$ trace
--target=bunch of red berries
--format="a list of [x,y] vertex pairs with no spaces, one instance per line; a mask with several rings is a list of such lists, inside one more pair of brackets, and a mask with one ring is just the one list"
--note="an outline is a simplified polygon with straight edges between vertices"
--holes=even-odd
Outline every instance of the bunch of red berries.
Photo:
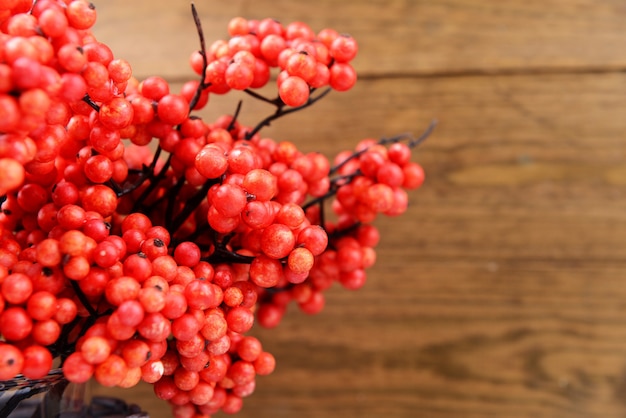
[[[354,290],[365,284],[365,270],[375,263],[379,232],[371,223],[380,213],[393,216],[403,213],[408,205],[407,189],[419,188],[425,178],[421,166],[411,161],[411,150],[428,134],[361,141],[354,150],[340,152],[332,163],[320,153],[300,151],[294,144],[260,136],[260,130],[278,118],[314,104],[330,90],[347,91],[357,80],[350,62],[358,52],[355,39],[326,28],[317,34],[300,21],[284,26],[271,18],[258,21],[235,18],[228,25],[229,38],[206,47],[196,9],[192,9],[202,48],[191,56],[191,67],[201,76],[175,93],[164,79],[152,76],[140,82],[132,77],[130,64],[118,58],[89,31],[96,20],[95,6],[82,0],[8,0],[0,8],[0,381],[20,375],[30,379],[41,378],[59,365],[68,381],[85,382],[93,377],[101,385],[130,387],[142,380],[154,384],[155,394],[173,404],[176,417],[207,416],[220,410],[235,414],[255,388],[255,376],[272,373],[276,361],[256,337],[246,335],[256,320],[265,327],[276,327],[292,299],[307,313],[318,313],[324,306],[323,292],[335,282]],[[275,109],[255,126],[245,126],[237,120],[241,109],[210,124],[192,113],[206,105],[210,94],[226,94],[230,89],[241,90]],[[267,98],[255,91],[269,82],[276,71],[277,97]]]

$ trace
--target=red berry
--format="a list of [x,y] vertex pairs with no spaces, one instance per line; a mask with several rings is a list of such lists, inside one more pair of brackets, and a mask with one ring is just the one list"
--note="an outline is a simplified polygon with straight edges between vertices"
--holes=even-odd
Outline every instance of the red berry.
[[335,38],[330,45],[330,54],[332,55],[336,62],[347,62],[352,60],[356,55],[358,51],[358,47],[357,43],[355,39],[348,35],[340,35]]
[[187,118],[189,110],[189,104],[181,95],[167,94],[159,99],[157,107],[157,113],[160,119],[164,122],[173,125],[177,125],[183,123]]
[[335,62],[330,69],[330,74],[329,83],[332,88],[338,91],[346,91],[353,87],[356,82],[357,76],[355,71],[351,65],[347,63]]
[[103,185],[93,185],[85,188],[81,199],[83,208],[87,211],[93,211],[99,213],[104,217],[111,216],[117,207],[117,196],[111,188]]
[[94,373],[94,376],[97,382],[103,386],[110,387],[117,385],[125,378],[128,371],[128,367],[122,357],[112,353],[106,360],[96,366]]
[[228,168],[228,161],[222,148],[214,144],[208,144],[201,149],[195,156],[194,163],[196,168],[200,174],[209,179],[219,178]]
[[20,350],[11,344],[3,343],[5,344],[0,344],[0,380],[4,381],[14,378],[17,374],[21,373],[24,363],[24,356]]
[[284,103],[289,106],[296,107],[304,105],[309,98],[309,87],[306,81],[302,78],[298,76],[292,75],[282,81],[279,86],[279,96]]
[[264,201],[270,200],[277,192],[277,180],[275,176],[268,171],[263,169],[254,169],[245,174],[242,185],[243,189],[257,200]]
[[289,227],[283,224],[273,224],[264,229],[261,238],[261,248],[264,254],[272,258],[279,259],[286,257],[293,249],[296,241],[293,233]]
[[234,332],[243,333],[247,332],[252,326],[254,322],[254,316],[252,312],[248,309],[243,307],[235,307],[230,310],[226,316],[226,320],[228,325],[228,328]]
[[201,255],[200,249],[196,244],[192,242],[187,241],[179,244],[174,251],[174,258],[179,265],[184,266],[193,267],[199,263]]
[[275,365],[275,358],[271,353],[267,352],[261,352],[253,363],[255,368],[256,374],[262,376],[270,374],[274,371]]
[[252,282],[261,287],[267,288],[276,286],[282,277],[282,266],[278,260],[265,256],[262,255],[255,257],[250,266],[250,278]]
[[84,358],[81,352],[73,352],[65,360],[62,367],[64,376],[71,382],[78,383],[83,383],[88,381],[94,373],[94,366],[87,362]]
[[80,30],[89,29],[96,22],[96,11],[94,5],[83,0],[74,0],[68,4],[66,11],[67,20],[72,27]]
[[[17,189],[24,182],[25,176],[25,171],[23,165],[11,158],[0,158],[0,192],[4,195]],[[0,102],[0,113],[2,113],[2,105]]]
[[106,338],[95,335],[85,339],[80,346],[80,351],[83,355],[83,359],[87,362],[94,365],[99,364],[106,360],[109,356],[111,352],[111,347]]
[[127,127],[133,122],[134,112],[134,108],[131,103],[124,98],[114,98],[106,104],[101,105],[99,113],[98,113],[100,122],[108,129],[121,129]]
[[0,315],[0,332],[5,339],[9,341],[17,341],[22,340],[28,336],[33,328],[33,321],[24,308],[17,306],[13,306],[6,309]]

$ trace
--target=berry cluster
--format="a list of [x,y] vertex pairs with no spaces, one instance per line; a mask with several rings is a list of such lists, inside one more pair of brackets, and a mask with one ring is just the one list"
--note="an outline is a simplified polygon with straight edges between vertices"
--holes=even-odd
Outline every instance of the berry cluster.
[[270,68],[278,67],[280,71],[276,78],[279,96],[283,103],[289,106],[300,106],[306,103],[313,89],[329,86],[341,92],[349,89],[356,83],[356,72],[349,63],[357,55],[358,47],[356,41],[348,35],[341,35],[331,29],[326,29],[317,34],[308,26],[300,22],[294,22],[285,26],[275,20],[269,18],[258,21],[241,18],[233,18],[228,26],[229,40],[220,40],[213,43],[205,54],[198,52],[191,56],[191,66],[199,74],[204,76],[206,81],[211,84],[210,91],[220,94],[227,92],[231,89],[240,90],[263,87],[270,80]]
[[[166,80],[156,76],[140,81],[133,79],[129,63],[117,57],[89,31],[96,20],[95,6],[83,0],[9,0],[0,7],[0,381],[20,375],[39,379],[59,364],[69,382],[85,382],[92,378],[104,386],[130,387],[142,380],[154,384],[155,395],[172,403],[176,417],[208,416],[221,410],[233,414],[242,408],[242,399],[254,391],[257,376],[272,373],[276,362],[257,338],[247,334],[256,320],[264,327],[278,326],[288,303],[293,300],[307,313],[318,313],[324,306],[323,292],[336,282],[351,290],[364,285],[366,269],[375,263],[379,231],[371,224],[379,214],[394,216],[405,212],[409,200],[405,190],[419,188],[425,176],[420,166],[411,161],[411,152],[431,131],[416,139],[408,135],[360,142],[354,150],[340,152],[332,163],[320,153],[300,151],[293,143],[260,136],[259,131],[273,120],[314,104],[330,90],[346,91],[354,85],[357,77],[350,63],[358,51],[354,39],[327,28],[316,34],[300,21],[285,26],[272,19],[257,21],[235,18],[228,25],[229,38],[206,47],[197,13],[192,9],[202,47],[189,60],[201,79],[184,84],[180,92],[172,92]],[[208,104],[209,94],[224,94],[233,88],[275,107],[274,113],[252,127],[238,121],[241,108],[210,123],[192,113]],[[277,98],[266,98],[254,90],[268,83],[276,69]]]

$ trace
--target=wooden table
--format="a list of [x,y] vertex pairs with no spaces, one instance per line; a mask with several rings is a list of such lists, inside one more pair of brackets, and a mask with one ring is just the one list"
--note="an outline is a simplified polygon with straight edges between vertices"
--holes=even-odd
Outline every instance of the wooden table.
[[[197,1],[208,41],[223,38],[231,16],[307,21],[316,31],[328,26],[353,35],[361,44],[355,64],[360,78],[354,90],[333,94],[312,108],[279,121],[263,133],[275,139],[295,141],[303,150],[333,154],[363,138],[388,136],[408,131],[418,134],[436,117],[440,126],[414,157],[427,169],[427,183],[411,195],[409,212],[399,218],[376,221],[383,234],[376,267],[370,268],[367,285],[357,293],[335,288],[327,294],[327,306],[321,314],[310,318],[293,308],[280,328],[255,332],[279,361],[275,374],[259,378],[255,394],[246,400],[240,417],[304,418],[355,417],[516,417],[626,417],[626,73],[626,3],[619,1],[568,0],[526,1],[467,0],[287,1]],[[120,56],[132,62],[136,77],[163,75],[176,87],[194,76],[187,64],[189,55],[198,45],[187,1],[158,0],[109,0],[96,2],[100,18],[94,33]],[[149,410],[154,418],[170,416],[168,406],[154,398],[148,385],[123,394]],[[206,118],[232,112],[239,96],[225,98],[212,95]],[[250,125],[272,110],[247,100],[241,118]]]

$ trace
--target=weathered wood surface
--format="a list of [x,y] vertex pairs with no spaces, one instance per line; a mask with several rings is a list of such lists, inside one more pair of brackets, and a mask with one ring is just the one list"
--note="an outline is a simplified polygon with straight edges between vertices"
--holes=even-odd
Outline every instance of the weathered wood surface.
[[[411,197],[411,207],[404,217],[377,221],[384,234],[378,250],[379,263],[370,270],[368,284],[357,293],[333,288],[322,313],[310,318],[293,309],[279,329],[257,332],[279,361],[274,375],[259,378],[255,394],[246,400],[241,417],[439,417],[626,417],[626,121],[626,5],[620,1],[569,0],[509,2],[481,0],[411,1],[197,1],[209,41],[224,36],[228,18],[238,15],[254,18],[271,16],[283,21],[304,20],[317,30],[327,25],[355,35],[362,46],[355,65],[363,76],[351,92],[333,94],[312,108],[279,121],[265,131],[270,137],[295,141],[305,150],[319,150],[330,155],[365,137],[378,137],[408,131],[419,133],[434,117],[440,121],[436,131],[415,156],[427,169],[427,183]],[[176,84],[192,76],[186,59],[197,44],[187,1],[109,0],[97,4],[101,16],[95,33],[119,55],[132,61],[138,77],[160,73]],[[155,399],[148,385],[122,393],[159,417],[169,416],[169,408]],[[232,112],[237,98],[212,97],[207,117]],[[247,100],[240,116],[250,125],[272,110]]]
[[[297,20],[307,22],[315,30],[331,27],[354,36],[360,41],[362,53],[355,63],[361,74],[391,75],[408,74],[453,74],[471,72],[568,70],[575,71],[617,69],[625,65],[626,59],[620,52],[626,48],[623,32],[626,28],[626,4],[619,0],[538,0],[501,2],[494,0],[401,0],[345,1],[323,0],[312,3],[301,0],[250,1],[234,0],[223,2],[212,0],[197,0],[195,4],[202,16],[207,40],[215,40],[224,35],[228,19],[238,15],[253,18],[271,17],[286,23]],[[118,51],[131,59],[138,75],[152,75],[157,68],[164,75],[178,77],[182,75],[188,55],[197,46],[197,39],[190,15],[190,2],[183,0],[170,1],[160,0],[111,0],[97,4],[101,18],[98,32]]]

